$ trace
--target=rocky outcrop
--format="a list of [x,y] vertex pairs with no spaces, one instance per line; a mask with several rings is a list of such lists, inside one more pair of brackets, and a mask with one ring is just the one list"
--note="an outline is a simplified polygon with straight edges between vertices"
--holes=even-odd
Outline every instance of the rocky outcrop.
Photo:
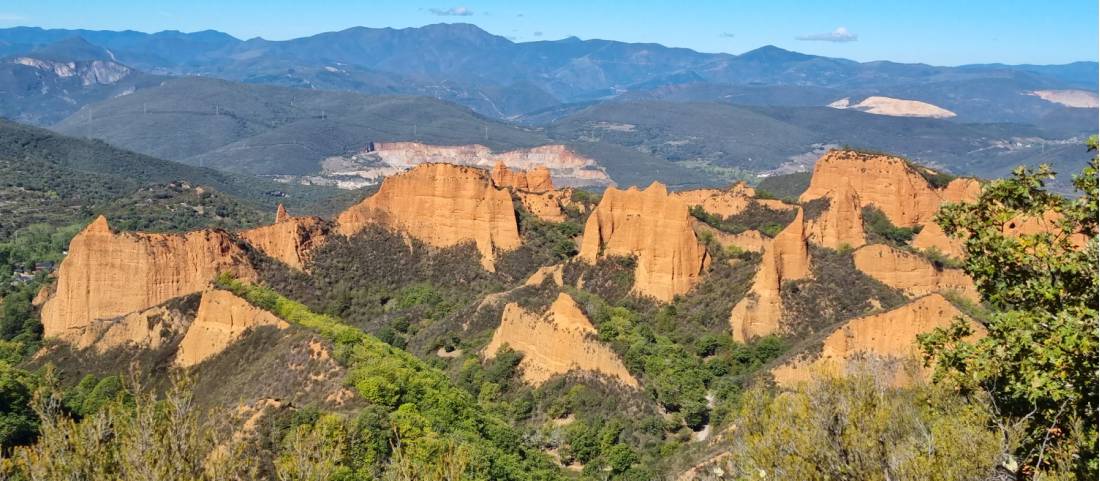
[[211,289],[203,292],[195,319],[191,323],[178,348],[174,363],[177,367],[190,367],[220,353],[252,329],[263,326],[272,326],[281,329],[289,327],[287,323],[269,312],[258,308],[228,291]]
[[833,249],[838,249],[845,245],[851,248],[857,248],[865,244],[865,233],[863,227],[862,207],[858,196],[848,183],[843,183],[835,190],[829,192],[823,197],[810,202],[819,202],[828,203],[827,207],[813,218],[808,218],[805,227],[808,239],[816,244]]
[[265,254],[282,262],[293,268],[301,270],[305,267],[311,251],[322,244],[327,238],[329,234],[329,226],[323,219],[316,217],[290,217],[281,204],[277,208],[275,223],[270,225],[246,230],[240,232],[241,237]]
[[[917,335],[950,325],[956,318],[965,316],[940,294],[932,294],[887,312],[861,317],[848,321],[825,338],[819,353],[801,355],[774,369],[772,373],[778,384],[785,386],[808,380],[813,373],[821,370],[842,373],[858,366],[872,367],[881,370],[877,374],[884,375],[895,384],[904,384],[911,379],[905,368],[910,368],[911,360],[919,359],[919,352],[916,342]],[[984,335],[985,331],[981,325],[971,320],[975,338]],[[928,374],[926,368],[920,375]]]
[[510,189],[515,197],[519,200],[526,210],[542,220],[549,222],[562,222],[567,219],[563,207],[571,203],[572,189],[555,190],[550,175],[550,171],[544,167],[538,167],[529,172],[509,168],[501,161],[492,170],[491,177],[495,186],[506,189]]
[[667,303],[676,295],[686,293],[697,283],[710,261],[705,248],[698,240],[692,228],[692,218],[684,201],[668,193],[664,185],[656,182],[643,191],[633,187],[626,190],[610,188],[605,192],[600,203],[587,220],[579,255],[584,262],[595,263],[600,256],[637,256],[634,291]]
[[845,150],[832,150],[817,161],[809,188],[801,195],[800,200],[805,202],[827,196],[832,192],[844,192],[849,189],[859,200],[861,206],[874,206],[881,210],[893,224],[902,227],[923,226],[922,231],[913,239],[913,246],[923,249],[934,248],[953,256],[961,255],[961,243],[957,240],[948,238],[933,220],[941,205],[947,202],[970,202],[975,200],[980,192],[980,183],[973,179],[954,179],[942,189],[935,188],[916,169],[921,167],[912,166],[901,158],[884,155],[864,153]]
[[549,222],[564,222],[567,218],[563,206],[563,197],[567,195],[562,191],[550,191],[542,193],[518,192],[516,194],[524,208],[541,220]]
[[595,160],[578,154],[564,145],[556,144],[496,153],[487,147],[475,144],[454,146],[432,145],[413,142],[375,142],[362,151],[352,155],[329,157],[322,162],[323,176],[334,177],[360,177],[367,183],[372,183],[385,176],[393,175],[426,163],[446,163],[491,169],[498,164],[504,164],[507,168],[528,171],[526,188],[536,191],[543,191],[551,176],[554,183],[564,186],[599,186],[614,185],[613,181]]
[[515,170],[507,167],[502,160],[494,166],[491,175],[493,182],[497,187],[506,188],[536,193],[542,193],[554,190],[554,186],[552,180],[550,170],[544,166],[539,166],[528,172],[521,170]]
[[731,313],[730,322],[734,339],[740,342],[746,342],[756,337],[779,332],[782,315],[781,289],[784,282],[806,278],[810,275],[810,261],[804,226],[804,215],[801,208],[792,222],[764,247],[760,266],[755,274],[752,287],[745,297],[735,305]]
[[564,271],[564,264],[558,264],[550,266],[543,266],[538,269],[524,282],[524,286],[539,286],[548,278],[552,280],[556,286],[561,287],[564,285],[563,279]]
[[524,382],[538,387],[554,376],[576,371],[602,375],[635,389],[640,385],[612,350],[595,339],[596,331],[588,319],[569,295],[562,293],[543,315],[531,313],[513,302],[505,306],[500,325],[483,353],[486,358],[493,358],[501,347],[506,345],[524,355],[519,366]]
[[385,179],[377,193],[346,210],[338,216],[338,228],[340,233],[350,237],[372,223],[390,226],[430,245],[438,247],[447,247],[473,241],[481,255],[482,266],[489,270],[494,270],[495,250],[509,251],[519,247],[520,239],[516,217],[509,192],[495,187],[487,172],[476,168],[446,164],[424,164],[404,173]]
[[114,318],[155,306],[168,300],[203,290],[219,273],[228,272],[241,279],[252,280],[257,276],[245,251],[235,243],[229,234],[218,230],[205,230],[176,234],[114,233],[102,215],[72,239],[69,248],[69,253],[59,267],[55,290],[42,307],[41,314],[45,337],[63,336],[67,330],[86,327],[94,320]]
[[953,291],[974,302],[979,301],[979,296],[972,280],[961,269],[945,268],[938,268],[922,256],[902,251],[886,245],[876,244],[863,247],[853,252],[853,260],[856,267],[865,274],[887,285],[901,290],[914,297],[938,292]]

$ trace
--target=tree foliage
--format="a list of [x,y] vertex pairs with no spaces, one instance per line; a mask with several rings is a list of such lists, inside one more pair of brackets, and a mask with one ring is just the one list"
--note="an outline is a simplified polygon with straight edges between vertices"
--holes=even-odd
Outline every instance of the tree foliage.
[[813,380],[790,391],[777,394],[765,388],[754,388],[745,393],[731,433],[732,438],[721,463],[732,479],[826,480],[941,480],[945,481],[990,479],[1004,446],[1003,442],[986,428],[988,417],[985,410],[943,390],[924,386],[898,389],[882,385],[871,372],[862,371],[842,378],[820,372]]
[[[936,381],[951,384],[967,395],[987,398],[995,410],[998,427],[1008,435],[1018,434],[1019,474],[1038,478],[1073,474],[1080,479],[1097,478],[1097,375],[1098,371],[1097,312],[1097,161],[1095,157],[1073,183],[1082,194],[1071,201],[1046,190],[1045,183],[1055,176],[1049,167],[1017,168],[1010,178],[989,183],[976,203],[946,205],[937,219],[947,233],[965,239],[965,268],[994,312],[986,321],[989,335],[973,343],[965,340],[972,332],[961,322],[921,338],[928,361],[937,363]],[[1044,227],[1012,233],[1010,228],[1030,221]],[[1096,150],[1096,137],[1091,138],[1089,148]]]

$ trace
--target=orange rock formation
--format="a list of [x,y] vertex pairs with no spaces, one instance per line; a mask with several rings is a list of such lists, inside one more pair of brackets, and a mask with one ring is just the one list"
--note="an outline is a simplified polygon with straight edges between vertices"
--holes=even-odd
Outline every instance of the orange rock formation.
[[924,226],[922,232],[912,241],[915,247],[926,249],[934,247],[947,254],[956,256],[961,254],[960,243],[947,237],[934,221],[934,216],[944,202],[974,201],[980,191],[980,183],[973,179],[955,179],[942,189],[935,188],[912,166],[902,159],[890,156],[839,150],[829,152],[817,161],[809,188],[799,198],[803,202],[826,196],[831,192],[844,192],[849,188],[859,200],[861,206],[873,205],[878,208],[897,226],[905,227]]
[[290,217],[280,203],[278,207],[274,224],[241,231],[240,235],[253,246],[269,256],[281,261],[289,266],[300,270],[304,268],[311,250],[321,245],[326,239],[329,234],[329,228],[325,221],[317,217]]
[[377,193],[340,214],[338,218],[339,231],[345,235],[353,235],[372,223],[378,223],[399,229],[411,236],[437,247],[447,247],[470,241],[475,242],[480,253],[483,268],[494,271],[495,250],[511,250],[520,246],[520,239],[515,213],[509,193],[494,186],[487,172],[476,168],[444,164],[424,164],[402,174],[386,178]]
[[544,314],[538,315],[525,310],[516,303],[506,304],[499,327],[483,353],[488,358],[493,358],[502,346],[507,345],[513,349],[524,354],[520,367],[524,381],[538,387],[554,376],[567,373],[574,370],[601,374],[631,387],[639,387],[638,383],[611,349],[595,340],[596,329],[569,295],[562,293]]
[[827,200],[829,206],[814,219],[807,219],[806,226],[807,236],[810,241],[829,248],[838,249],[842,246],[856,248],[865,244],[865,233],[863,228],[862,207],[858,196],[848,183],[843,183],[835,190],[830,191],[822,198]]
[[764,246],[760,268],[755,274],[752,287],[745,297],[735,305],[731,313],[730,322],[734,339],[740,342],[745,342],[753,338],[777,332],[781,329],[780,322],[782,315],[781,288],[784,281],[803,279],[810,275],[810,262],[804,227],[804,214],[800,208],[795,219],[769,243]]
[[[813,358],[807,355],[794,359],[774,369],[772,373],[778,384],[788,386],[807,380],[815,370],[825,370],[837,373],[843,373],[859,364],[865,365],[871,362],[896,384],[903,384],[910,380],[902,364],[911,359],[918,359],[919,352],[915,342],[917,335],[928,332],[939,327],[946,327],[963,314],[941,295],[932,294],[890,311],[858,318],[849,321],[825,338],[820,355]],[[984,335],[985,329],[979,324],[970,320],[976,337]]]
[[211,289],[203,292],[197,314],[180,343],[174,362],[175,366],[186,367],[195,365],[222,352],[251,329],[262,326],[273,326],[281,329],[289,327],[287,323],[269,312],[258,308],[228,291]]
[[664,184],[654,183],[642,192],[635,187],[625,190],[610,188],[605,192],[601,201],[587,221],[579,254],[580,258],[589,263],[595,263],[598,257],[611,255],[636,256],[638,261],[635,271],[635,291],[667,303],[676,295],[685,293],[696,284],[709,263],[709,257],[692,229],[692,218],[684,201],[669,194]]
[[551,178],[550,170],[544,166],[539,166],[528,172],[508,168],[503,161],[499,161],[494,167],[491,173],[492,180],[497,187],[508,188],[536,193],[541,193],[554,190],[554,186]]
[[955,291],[967,299],[978,302],[979,296],[972,280],[962,270],[947,268],[937,269],[931,262],[919,255],[898,250],[886,245],[876,244],[863,247],[854,252],[853,259],[856,267],[869,276],[887,285],[904,291],[914,297],[937,292]]
[[204,230],[178,234],[114,233],[101,215],[71,241],[68,255],[60,265],[55,291],[42,307],[42,320],[45,336],[62,336],[67,330],[88,326],[93,320],[113,318],[158,305],[170,299],[201,291],[221,272],[229,272],[241,279],[252,280],[256,275],[246,254],[226,232],[215,230]]

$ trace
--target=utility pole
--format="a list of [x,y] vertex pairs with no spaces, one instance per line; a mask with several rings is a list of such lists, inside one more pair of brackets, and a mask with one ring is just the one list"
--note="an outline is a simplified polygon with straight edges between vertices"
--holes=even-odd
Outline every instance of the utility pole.
[[484,139],[487,143],[488,139],[487,125],[484,126]]

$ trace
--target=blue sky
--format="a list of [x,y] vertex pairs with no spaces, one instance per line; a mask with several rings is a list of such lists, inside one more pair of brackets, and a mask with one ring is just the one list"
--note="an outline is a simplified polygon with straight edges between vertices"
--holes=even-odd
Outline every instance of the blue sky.
[[740,53],[767,44],[808,53],[849,58],[862,61],[882,59],[948,65],[991,62],[1048,64],[1097,59],[1098,25],[1096,0],[971,0],[881,0],[817,1],[757,0],[637,1],[565,0],[534,2],[504,1],[475,1],[449,2],[341,0],[326,1],[258,0],[66,0],[1,0],[0,27],[23,25],[59,28],[130,29],[150,32],[168,29],[187,31],[215,29],[243,38],[285,39],[357,26],[402,28],[442,22],[467,22],[516,41],[558,39],[573,35],[586,39],[597,38],[636,42],[652,42],[710,52]]

